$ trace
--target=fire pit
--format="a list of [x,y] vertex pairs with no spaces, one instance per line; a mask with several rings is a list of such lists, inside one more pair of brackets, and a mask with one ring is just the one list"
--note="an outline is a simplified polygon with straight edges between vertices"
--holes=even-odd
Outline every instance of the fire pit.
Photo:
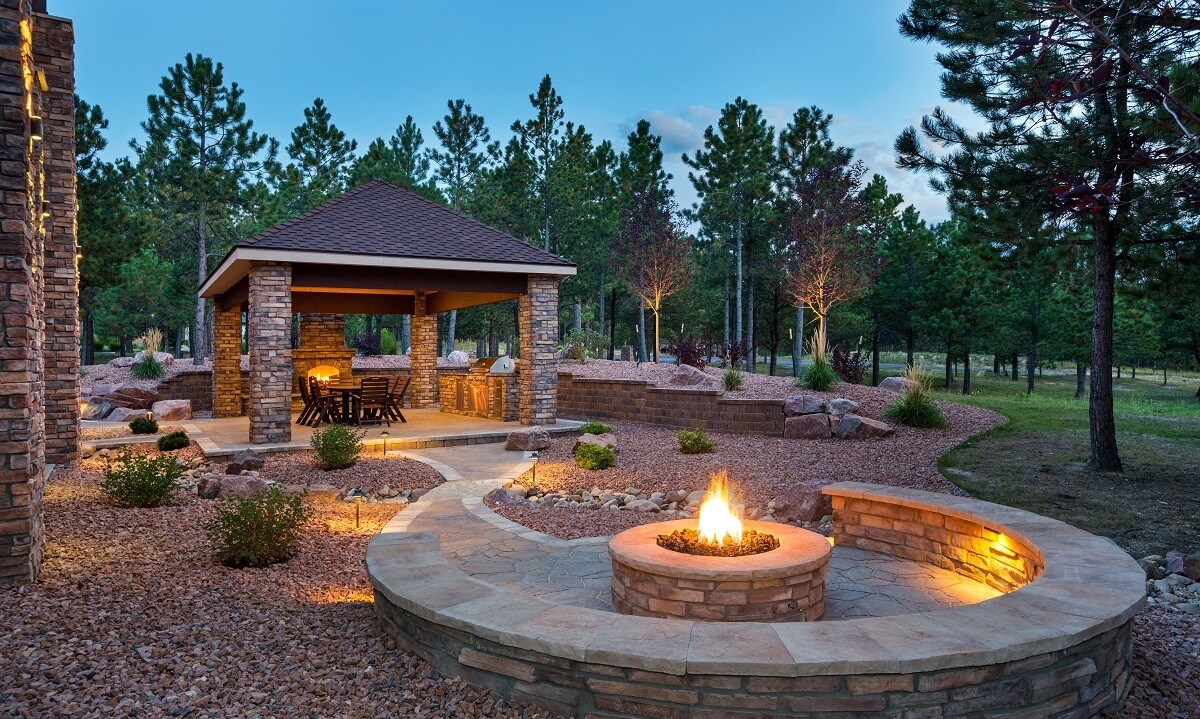
[[740,520],[730,504],[728,482],[723,474],[715,477],[696,520],[687,519],[639,526],[617,534],[608,545],[613,568],[612,601],[619,612],[635,615],[713,621],[813,621],[824,614],[824,582],[831,550],[828,540],[819,534],[783,524]]

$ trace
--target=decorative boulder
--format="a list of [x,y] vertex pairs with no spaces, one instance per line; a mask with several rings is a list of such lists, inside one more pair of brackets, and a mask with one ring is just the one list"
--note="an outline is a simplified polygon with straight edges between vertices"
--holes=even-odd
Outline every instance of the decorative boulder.
[[820,413],[786,417],[784,427],[784,437],[790,439],[829,439],[833,433],[829,415]]
[[197,494],[202,499],[216,499],[221,486],[221,475],[215,474],[206,474],[199,477],[197,481]]
[[695,490],[686,494],[685,504],[690,506],[694,505],[698,505],[702,503],[707,493],[705,490]]
[[106,396],[106,400],[115,406],[136,409],[144,409],[148,410],[157,399],[157,394],[153,390],[149,390],[134,384],[122,384],[115,388],[110,394]]
[[96,449],[95,445],[88,443],[80,445],[80,459],[88,459],[96,453]]
[[660,512],[661,508],[658,504],[648,499],[637,499],[626,503],[623,509],[642,512]]
[[342,497],[342,490],[332,485],[320,483],[311,484],[286,484],[281,490],[288,495],[297,494],[306,495],[312,502],[327,503],[337,502]]
[[506,451],[536,451],[548,448],[551,443],[550,435],[544,428],[538,427],[513,431],[508,435],[505,446]]
[[577,451],[580,446],[587,444],[593,444],[611,448],[615,452],[619,452],[617,445],[617,441],[614,435],[606,433],[607,434],[584,434],[577,438],[572,451]]
[[102,383],[93,385],[92,385],[90,389],[84,392],[85,395],[89,395],[97,401],[101,400],[107,395],[112,393],[117,387],[117,385],[110,383]]
[[230,475],[237,475],[246,470],[253,471],[261,470],[264,465],[264,461],[258,453],[252,450],[244,449],[237,452],[233,455],[230,462],[226,468],[226,473]]
[[131,367],[135,361],[133,357],[116,357],[109,361],[108,365],[113,367],[122,368]]
[[1165,557],[1167,574],[1179,574],[1185,576],[1194,581],[1200,581],[1200,555],[1185,555],[1179,552],[1172,551],[1167,553]]
[[[174,364],[175,359],[172,354],[164,352],[155,352],[153,356],[158,363],[163,366],[169,366]],[[144,350],[135,354],[134,359],[134,363],[141,361],[146,356],[146,352]]]
[[246,475],[219,475],[219,487],[216,494],[216,498],[221,499],[231,497],[248,498],[267,490],[271,483],[258,477]]
[[860,439],[883,438],[893,435],[895,430],[886,423],[852,414],[846,414],[837,425],[836,434],[839,439]]
[[114,407],[112,404],[106,401],[94,401],[88,403],[88,405],[81,415],[81,419],[86,420],[101,420],[106,418],[112,411]]
[[146,417],[149,412],[145,409],[133,409],[119,406],[112,409],[105,419],[105,421],[126,423],[138,418]]
[[672,386],[691,387],[696,387],[714,384],[716,379],[699,369],[690,365],[678,365],[668,380],[668,384]]
[[183,399],[168,399],[154,402],[151,408],[151,412],[155,420],[160,421],[169,421],[192,420],[192,409],[191,400]]
[[813,414],[826,413],[826,402],[820,398],[810,395],[794,395],[788,397],[784,400],[783,411],[786,416],[790,417]]
[[469,363],[470,359],[468,353],[460,350],[455,350],[450,352],[449,352],[446,358],[449,362],[464,364]]
[[916,383],[903,377],[887,377],[880,382],[876,387],[896,393],[903,393],[907,392],[909,387]]
[[828,410],[830,414],[836,417],[840,417],[849,414],[856,413],[860,407],[859,403],[845,398],[840,398],[829,401],[828,406]]
[[832,514],[832,502],[831,497],[822,493],[820,484],[815,482],[804,482],[789,488],[782,496],[775,498],[774,515],[780,521],[818,522],[824,516]]
[[495,489],[488,493],[484,498],[494,504],[504,506],[511,506],[530,507],[535,506],[533,502],[523,498],[518,498],[511,493],[504,489]]
[[503,490],[508,496],[517,499],[526,499],[529,495],[529,491],[527,487],[519,484],[513,484]]

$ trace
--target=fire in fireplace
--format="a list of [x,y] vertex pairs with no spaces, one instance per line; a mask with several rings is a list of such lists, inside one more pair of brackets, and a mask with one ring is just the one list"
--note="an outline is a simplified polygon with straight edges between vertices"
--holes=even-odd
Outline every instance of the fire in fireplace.
[[774,535],[745,527],[730,500],[731,494],[727,470],[723,470],[712,477],[707,495],[701,505],[696,529],[686,528],[659,535],[656,540],[658,545],[673,551],[696,555],[738,557],[770,551],[779,547],[779,541]]

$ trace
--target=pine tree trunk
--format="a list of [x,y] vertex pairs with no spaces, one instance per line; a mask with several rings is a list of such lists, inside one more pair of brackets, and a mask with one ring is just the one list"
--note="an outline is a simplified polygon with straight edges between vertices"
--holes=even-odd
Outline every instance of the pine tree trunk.
[[1028,352],[1027,359],[1026,375],[1027,381],[1027,395],[1031,395],[1034,391],[1035,381],[1035,370],[1037,358],[1036,355],[1036,342],[1032,343]]
[[606,326],[606,308],[605,285],[603,269],[601,267],[599,281],[598,302],[597,325],[597,332],[603,334]]
[[448,315],[448,328],[447,330],[448,352],[453,352],[455,349],[457,322],[457,310],[451,310]]
[[998,353],[993,355],[993,375],[998,376],[1002,370],[1000,360]]
[[90,312],[82,314],[81,341],[81,364],[87,366],[95,364],[95,355],[94,318]]
[[727,348],[730,344],[730,292],[728,270],[724,275],[724,300],[722,320],[723,320],[723,343]]
[[411,346],[411,327],[412,315],[403,315],[402,318],[400,344],[401,354],[408,354]]
[[475,339],[476,347],[476,358],[482,358],[486,356],[485,351],[485,336],[480,336]]
[[1168,382],[1167,373],[1167,367],[1165,363],[1164,362],[1163,371],[1163,386],[1167,386]]
[[946,346],[945,373],[945,388],[949,389],[952,385],[953,379],[953,371],[952,348],[951,342],[947,341]]
[[969,345],[964,349],[963,364],[963,375],[962,394],[967,395],[971,395],[971,369],[970,346]]
[[637,334],[639,358],[639,362],[649,362],[648,357],[646,339],[645,302],[639,299],[639,323],[637,329]]
[[1082,362],[1077,362],[1077,368],[1076,377],[1077,385],[1075,395],[1075,399],[1080,399],[1084,397],[1087,374],[1087,365]]
[[182,348],[184,332],[184,326],[181,324],[176,327],[174,350],[174,355],[176,359],[182,358]]
[[1089,422],[1091,449],[1090,467],[1095,470],[1121,472],[1122,466],[1118,451],[1113,406],[1113,387],[1112,372],[1116,247],[1116,239],[1112,234],[1113,229],[1109,222],[1102,220],[1094,228],[1094,268],[1092,346],[1091,360],[1092,366],[1089,406]]
[[617,287],[614,285],[611,291],[611,302],[609,314],[609,360],[615,359],[615,339],[617,312]]
[[795,322],[792,347],[792,370],[793,377],[799,377],[800,373],[803,350],[804,314],[804,306],[800,305],[795,308]]
[[1135,380],[1136,378],[1137,364],[1137,360],[1134,360],[1131,364],[1131,380]]
[[747,354],[746,352],[747,371],[751,373],[756,373],[756,345],[754,335],[755,290],[753,282],[749,282],[748,295],[746,325],[747,340],[746,344]]
[[914,366],[915,356],[915,333],[911,326],[907,329],[906,336],[906,366],[910,368]]
[[654,337],[653,360],[656,365],[659,361],[660,335],[660,314],[659,310],[656,306],[652,312],[654,320]]
[[876,311],[874,318],[872,329],[871,345],[872,363],[872,373],[871,386],[877,386],[880,381],[880,346],[881,324],[879,320],[878,314]]
[[743,329],[743,234],[742,220],[739,207],[735,228],[736,238],[736,266],[735,289],[735,328],[736,340],[745,353],[746,338]]
[[572,308],[572,327],[574,331],[582,331],[582,297],[576,296],[573,301]]
[[[196,330],[191,338],[191,352],[194,366],[202,364],[206,355],[205,336],[205,310],[206,300],[197,294],[195,310],[195,326]],[[206,222],[203,207],[197,224],[198,287],[203,284],[207,276]]]
[[1013,352],[1011,356],[1011,381],[1016,382],[1019,378],[1019,356],[1017,352]]

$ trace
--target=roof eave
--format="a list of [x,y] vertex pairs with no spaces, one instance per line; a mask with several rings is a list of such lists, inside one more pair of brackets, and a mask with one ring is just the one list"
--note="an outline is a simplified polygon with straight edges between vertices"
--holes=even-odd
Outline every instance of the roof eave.
[[199,296],[209,298],[222,295],[248,274],[250,261],[263,261],[298,263],[319,263],[341,266],[359,266],[450,271],[553,275],[563,277],[574,276],[577,270],[574,264],[551,264],[434,258],[391,256],[275,249],[235,246],[199,288]]

